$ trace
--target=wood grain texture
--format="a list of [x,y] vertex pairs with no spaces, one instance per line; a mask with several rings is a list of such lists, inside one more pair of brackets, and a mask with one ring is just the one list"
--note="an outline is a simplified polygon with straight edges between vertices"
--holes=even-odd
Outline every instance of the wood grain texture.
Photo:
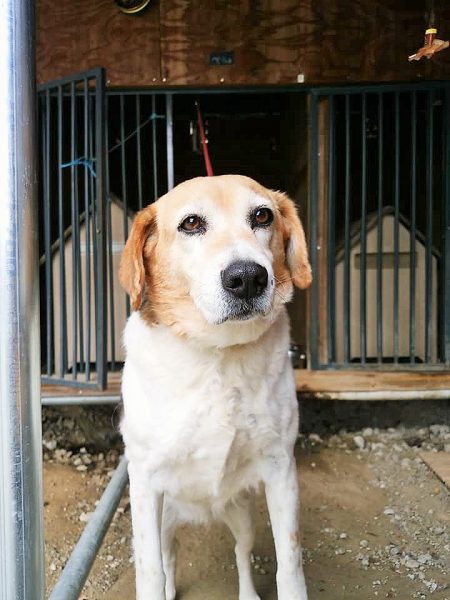
[[419,454],[419,456],[443,483],[450,489],[450,454],[447,452],[423,452]]
[[[313,33],[312,12],[309,3],[296,0],[238,0],[209,2],[204,0],[161,0],[161,41],[162,73],[170,84],[218,85],[222,82],[228,84],[295,83],[299,66],[307,62],[311,64],[319,61],[320,49],[314,44]],[[234,51],[235,62],[232,66],[218,67],[209,65],[210,52]]]
[[414,391],[445,390],[450,390],[450,372],[408,372],[346,371],[322,371],[296,370],[295,375],[298,392],[312,393],[323,392],[340,392],[395,391],[409,390]]
[[108,373],[107,387],[104,391],[96,388],[78,388],[62,385],[54,385],[47,383],[41,385],[41,398],[53,398],[76,397],[81,399],[89,397],[115,396],[120,397],[121,393],[121,373],[113,372]]
[[[297,369],[295,373],[297,391],[303,395],[326,398],[328,394],[351,392],[376,392],[391,391],[395,392],[414,391],[450,390],[450,373],[399,372],[351,371],[312,371],[305,369]],[[103,390],[93,389],[76,389],[64,386],[46,384],[42,385],[41,394],[43,398],[60,398],[76,396],[81,399],[85,397],[120,396],[121,390],[121,373],[109,373],[107,389]]]
[[44,82],[97,66],[106,67],[108,83],[113,86],[142,86],[160,84],[159,8],[157,4],[151,7],[140,16],[130,16],[122,14],[111,0],[61,0],[56,4],[50,0],[37,0],[37,45],[36,54],[38,83]]
[[[248,85],[297,83],[297,74],[304,74],[306,83],[334,83],[390,81],[408,81],[420,79],[444,79],[450,77],[450,51],[443,51],[432,59],[410,64],[406,58],[422,44],[425,25],[422,8],[417,3],[364,0],[217,0],[154,0],[143,14],[136,16],[123,15],[111,0],[61,0],[57,4],[47,0],[37,0],[37,71],[39,83],[95,66],[105,66],[110,86],[190,85]],[[450,39],[450,8],[441,4],[436,12],[438,32],[444,39]],[[235,63],[229,66],[209,66],[209,54],[218,51],[234,51]]]
[[[161,41],[162,71],[169,84],[218,85],[223,78],[225,84],[272,84],[297,83],[297,74],[304,73],[306,83],[344,83],[362,81],[406,81],[424,78],[437,79],[450,75],[450,52],[441,54],[431,61],[412,64],[406,58],[422,44],[424,29],[423,9],[403,4],[400,8],[374,0],[348,0],[344,2],[335,0],[307,0],[300,2],[291,0],[217,1],[213,3],[202,0],[161,0]],[[227,67],[210,67],[208,61],[210,52],[226,50],[235,51],[235,64]],[[449,9],[441,9],[437,15],[442,24],[441,34],[450,38],[450,31],[444,31],[449,18]]]

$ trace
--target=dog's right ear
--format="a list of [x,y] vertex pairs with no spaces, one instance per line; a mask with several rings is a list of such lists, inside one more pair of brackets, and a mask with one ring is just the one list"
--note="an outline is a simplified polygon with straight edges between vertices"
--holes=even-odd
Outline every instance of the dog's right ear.
[[127,242],[122,254],[119,270],[119,281],[123,287],[130,296],[132,310],[138,310],[141,306],[146,274],[145,269],[145,259],[144,252],[147,257],[150,252],[147,243],[149,239],[156,238],[156,209],[153,203],[136,214]]

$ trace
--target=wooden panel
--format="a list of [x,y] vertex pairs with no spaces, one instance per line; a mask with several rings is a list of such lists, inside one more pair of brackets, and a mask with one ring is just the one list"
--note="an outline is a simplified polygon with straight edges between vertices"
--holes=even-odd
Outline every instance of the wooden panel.
[[156,3],[141,15],[131,16],[122,14],[111,0],[61,0],[56,3],[49,0],[37,0],[37,76],[39,84],[44,82],[97,66],[106,67],[108,84],[115,86],[140,86],[161,84],[160,75],[159,8]]
[[121,394],[121,373],[108,373],[108,381],[106,390],[101,390],[94,388],[81,388],[79,389],[72,387],[60,385],[42,384],[41,389],[41,398],[53,398],[76,397],[81,399],[88,397],[116,396],[119,398]]
[[[439,54],[431,61],[410,64],[406,58],[422,44],[424,29],[423,8],[418,9],[416,4],[403,3],[399,9],[394,3],[384,3],[374,0],[331,1],[324,3],[315,1],[275,0],[222,0],[212,3],[205,0],[161,0],[161,29],[162,71],[168,83],[176,85],[263,84],[296,83],[298,74],[304,74],[306,83],[344,83],[360,81],[404,81],[425,78],[438,79],[450,75],[450,51]],[[235,51],[235,65],[225,67],[209,66],[209,54],[216,51]],[[450,19],[449,8],[440,8],[437,14],[443,36],[450,37],[450,31],[444,29]]]
[[[422,46],[425,26],[424,9],[410,4],[399,6],[395,3],[384,3],[373,0],[355,0],[342,2],[336,1],[315,4],[314,17],[316,34],[315,43],[320,49],[321,60],[320,67],[317,71],[314,65],[307,65],[305,69],[308,81],[346,83],[350,82],[407,81],[425,78],[438,79],[450,75],[450,52],[437,55],[432,61],[408,62],[407,57]],[[436,13],[441,26],[440,33],[448,39],[450,32],[447,25],[450,15],[449,9],[440,8]]]
[[419,454],[420,457],[428,466],[443,483],[450,489],[450,454],[447,452],[423,452]]
[[446,372],[439,373],[409,372],[382,372],[344,371],[340,372],[334,371],[323,371],[295,370],[297,390],[301,392],[314,394],[321,392],[344,392],[409,391],[450,390],[450,373]]
[[[406,58],[422,44],[424,27],[423,8],[417,8],[417,3],[380,2],[375,0],[331,0],[327,2],[288,0],[170,0],[154,1],[142,15],[130,16],[122,14],[111,0],[61,0],[57,4],[47,0],[37,0],[37,81],[42,82],[95,66],[106,66],[108,81],[115,86],[180,85],[261,84],[297,83],[297,74],[304,74],[306,83],[341,83],[361,81],[385,81],[447,78],[450,74],[450,51],[443,51],[430,61],[409,64]],[[234,51],[236,64],[223,67],[209,65],[209,54],[218,51]],[[450,7],[443,8],[442,3],[437,13],[439,32],[447,40],[450,36]]]
[[[307,395],[317,395],[324,398],[329,395],[351,392],[379,392],[388,391],[395,392],[420,391],[427,392],[439,390],[450,390],[450,373],[387,372],[337,371],[310,371],[303,368],[295,371],[297,389],[299,393]],[[61,398],[69,396],[86,397],[109,396],[120,396],[121,373],[108,373],[108,386],[106,390],[88,389],[75,390],[69,387],[46,384],[42,386],[41,396],[45,398]]]
[[[199,84],[203,85],[277,83],[295,83],[298,69],[306,60],[310,64],[319,61],[320,49],[312,43],[310,36],[312,12],[309,3],[296,0],[219,0],[213,3],[206,0],[161,0],[161,36],[162,72],[169,84]],[[234,51],[235,64],[230,66],[209,66],[209,54],[218,51]]]

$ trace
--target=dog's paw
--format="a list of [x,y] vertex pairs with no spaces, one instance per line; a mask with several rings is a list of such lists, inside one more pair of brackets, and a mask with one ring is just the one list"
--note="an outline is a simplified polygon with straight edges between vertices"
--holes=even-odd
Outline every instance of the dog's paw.
[[175,600],[176,598],[176,590],[173,588],[169,589],[169,591],[166,587],[165,598],[167,600]]
[[169,583],[170,582],[166,582],[165,592],[165,596],[166,600],[175,600],[176,596],[176,590],[174,585]]

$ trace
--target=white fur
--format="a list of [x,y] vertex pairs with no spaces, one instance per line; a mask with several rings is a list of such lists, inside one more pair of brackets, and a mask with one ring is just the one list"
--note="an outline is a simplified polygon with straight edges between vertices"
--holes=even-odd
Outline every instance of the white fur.
[[[173,543],[175,528],[179,522],[204,522],[217,517],[229,526],[236,540],[236,557],[239,579],[239,600],[259,600],[251,579],[250,554],[253,543],[251,494],[260,482],[264,484],[276,550],[278,600],[307,600],[298,533],[299,498],[297,473],[293,451],[298,429],[298,411],[293,371],[288,357],[289,325],[285,304],[292,292],[292,284],[288,281],[285,296],[275,292],[270,242],[273,229],[250,230],[247,217],[250,210],[263,204],[273,207],[270,198],[260,197],[244,186],[242,196],[228,215],[224,203],[214,209],[213,201],[189,197],[183,212],[173,215],[167,199],[159,203],[158,221],[174,228],[187,215],[198,212],[209,221],[206,237],[179,235],[167,251],[174,267],[190,284],[189,293],[197,310],[203,314],[207,325],[191,329],[183,322],[186,335],[177,335],[169,325],[149,324],[137,311],[129,318],[124,335],[126,358],[123,376],[124,415],[122,429],[129,464],[130,492],[134,539],[137,600],[175,600],[175,557]],[[221,286],[220,272],[234,260],[253,260],[268,270],[268,287],[260,299],[263,309],[245,321],[227,319],[227,298]],[[214,256],[205,248],[215,237],[225,241]]]
[[[122,428],[130,470],[131,493],[135,539],[138,600],[170,600],[174,597],[171,588],[166,598],[163,592],[165,579],[162,568],[158,518],[150,530],[148,513],[159,510],[164,494],[164,519],[175,525],[180,521],[207,521],[210,517],[221,518],[227,522],[231,519],[227,514],[237,512],[236,506],[246,501],[242,493],[263,481],[269,493],[269,509],[277,549],[279,600],[306,600],[306,591],[301,566],[301,553],[290,537],[297,532],[297,474],[292,453],[298,429],[298,413],[293,374],[287,353],[289,334],[287,315],[283,308],[278,318],[260,338],[250,344],[212,350],[176,337],[165,327],[145,325],[138,312],[131,315],[125,330],[127,358],[123,376],[123,392],[125,412]],[[254,600],[258,597],[253,590],[241,589],[240,600]],[[252,543],[252,538],[240,561],[244,571]]]

